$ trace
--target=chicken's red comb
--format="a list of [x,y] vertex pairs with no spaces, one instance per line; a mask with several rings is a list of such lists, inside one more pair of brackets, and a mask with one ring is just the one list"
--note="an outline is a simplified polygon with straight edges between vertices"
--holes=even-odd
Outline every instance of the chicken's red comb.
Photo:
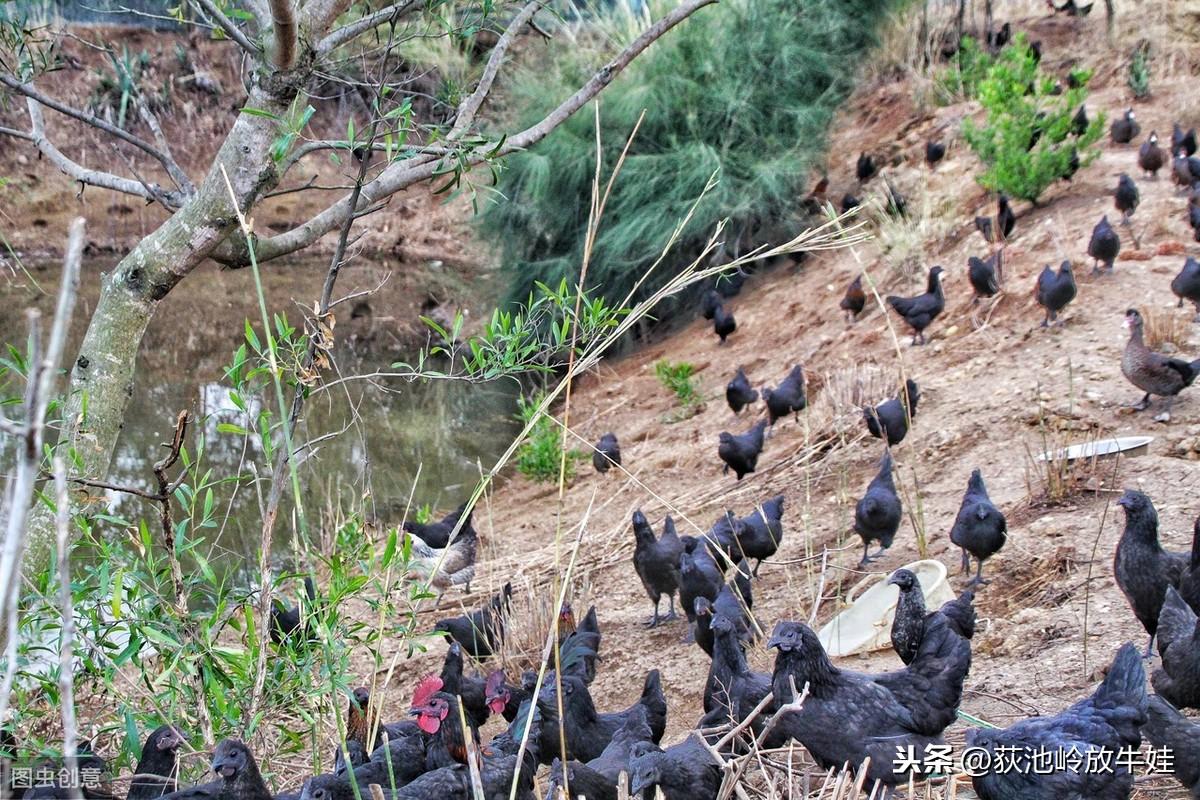
[[495,696],[503,685],[505,681],[505,673],[501,670],[496,670],[489,674],[486,680],[485,688],[486,696],[491,697]]
[[441,678],[435,675],[427,675],[420,682],[414,692],[411,704],[413,708],[417,708],[426,705],[432,696],[443,688],[443,682]]

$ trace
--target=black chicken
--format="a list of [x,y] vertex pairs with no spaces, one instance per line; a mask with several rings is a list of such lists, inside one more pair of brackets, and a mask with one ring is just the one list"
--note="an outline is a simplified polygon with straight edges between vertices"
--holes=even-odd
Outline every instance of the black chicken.
[[768,423],[764,420],[760,420],[745,433],[737,435],[722,431],[719,435],[718,455],[724,463],[723,474],[727,474],[730,468],[733,469],[739,481],[747,474],[755,472],[758,458],[764,446],[764,433]]
[[1195,128],[1190,129],[1185,133],[1178,123],[1173,123],[1172,144],[1171,150],[1175,153],[1182,151],[1188,156],[1194,156],[1197,151],[1197,137]]
[[1121,245],[1119,236],[1109,223],[1107,215],[1104,215],[1094,228],[1088,247],[1088,255],[1094,259],[1093,273],[1099,273],[1099,265],[1103,263],[1107,272],[1111,273],[1114,267],[1114,263],[1121,249]]
[[1122,220],[1123,224],[1129,225],[1129,220],[1140,203],[1140,193],[1135,183],[1127,174],[1121,173],[1118,184],[1114,191],[1115,205],[1116,209],[1122,213]]
[[713,603],[707,597],[699,596],[694,599],[693,610],[695,623],[693,637],[697,645],[711,658],[713,652],[714,638],[711,628],[711,620],[714,613]]
[[720,337],[720,344],[725,344],[728,336],[732,335],[737,330],[737,324],[734,316],[732,312],[727,310],[722,304],[715,309],[713,320],[714,332]]
[[942,161],[946,153],[946,146],[943,142],[932,140],[927,140],[925,148],[925,160],[930,169],[935,169],[937,164]]
[[1172,292],[1179,298],[1178,306],[1182,307],[1185,300],[1190,301],[1200,316],[1200,263],[1193,257],[1188,256],[1179,274],[1172,280],[1171,287]]
[[716,311],[723,303],[723,298],[721,294],[715,290],[709,289],[703,295],[701,301],[701,312],[704,319],[711,320],[714,318]]
[[592,462],[596,471],[601,474],[605,473],[613,466],[620,466],[622,463],[620,446],[615,433],[609,432],[602,435],[595,447],[592,454]]
[[866,297],[862,285],[863,277],[860,272],[849,284],[843,298],[840,302],[839,307],[847,312],[847,321],[852,323],[865,306]]
[[936,611],[927,613],[923,590],[916,575],[908,569],[900,569],[893,573],[887,583],[898,586],[899,596],[891,630],[891,642],[894,650],[905,664],[911,663],[918,653],[931,617],[939,614],[949,622],[951,630],[966,639],[971,639],[974,635],[976,616],[973,605],[974,593],[967,589],[957,598],[946,603]]
[[1158,537],[1158,515],[1149,497],[1140,491],[1128,489],[1116,503],[1125,509],[1126,524],[1116,549],[1114,561],[1114,574],[1119,587],[1126,597],[1135,615],[1150,636],[1146,651],[1149,656],[1156,632],[1167,586],[1178,586],[1189,561],[1189,554],[1165,551],[1160,545]]
[[861,199],[851,193],[847,192],[843,197],[840,204],[840,210],[842,214],[845,214],[851,210],[861,206]]
[[[1123,800],[1129,797],[1133,784],[1133,776],[1117,756],[1125,748],[1138,749],[1141,741],[1140,729],[1147,719],[1147,699],[1144,670],[1134,645],[1127,643],[1119,650],[1106,677],[1094,693],[1055,716],[1029,718],[1003,729],[970,728],[967,733],[967,746],[991,752],[993,766],[1000,766],[997,753],[1007,753],[1008,763],[1047,763],[1054,771],[998,768],[973,778],[973,787],[982,800],[1064,800],[1068,798],[1087,798],[1091,800]],[[1098,769],[1070,768],[1071,757],[1079,757],[1080,763],[1111,764],[1112,768]],[[1063,754],[1055,758],[1038,757],[1038,753]]]
[[[620,712],[598,713],[586,685],[576,676],[564,675],[561,680],[563,712],[562,729],[566,739],[567,758],[586,762],[599,757],[632,712],[632,708]],[[643,706],[654,743],[660,741],[665,729],[667,709],[658,670],[652,670],[647,674],[641,696],[635,704]],[[554,681],[549,681],[543,686],[541,701],[550,705],[556,704],[557,687]]]
[[364,800],[370,796],[369,785],[378,784],[387,791],[406,786],[426,772],[427,737],[415,723],[407,722],[404,732],[395,736],[389,736],[386,747],[382,745],[373,751],[368,759],[354,767],[352,771],[335,770],[334,774],[318,775],[306,781],[301,793],[301,800],[308,798],[315,800],[355,800],[355,787],[351,784],[357,784],[359,799]]
[[1063,260],[1057,273],[1047,264],[1038,277],[1035,293],[1037,301],[1047,311],[1041,326],[1048,327],[1056,322],[1058,315],[1076,296],[1077,289],[1073,274],[1072,266],[1070,260]]
[[804,623],[784,621],[777,625],[767,645],[778,649],[772,680],[775,707],[780,708],[794,700],[792,685],[799,691],[807,684],[808,694],[800,708],[785,712],[767,743],[794,739],[803,745],[822,769],[848,767],[855,771],[870,757],[865,783],[868,787],[877,782],[890,787],[908,779],[907,773],[897,771],[896,755],[911,745],[920,754],[929,744],[940,744],[943,730],[954,721],[971,658],[969,642],[951,629],[949,619],[936,614],[930,617],[920,648],[912,662],[902,670],[874,675],[841,670],[832,663],[815,633]]
[[856,164],[856,175],[857,179],[860,183],[864,183],[868,181],[878,173],[878,167],[872,156],[863,151],[858,158]]
[[798,412],[806,408],[807,404],[804,375],[800,365],[795,365],[783,381],[774,389],[768,388],[762,389],[762,396],[768,410],[769,424],[772,428],[777,420],[790,414],[795,414],[798,421]]
[[1005,545],[1007,528],[1005,516],[990,501],[980,470],[976,468],[972,472],[959,510],[950,534],[951,542],[962,549],[962,571],[964,575],[969,573],[971,556],[978,560],[977,572],[968,585],[982,585],[989,582],[982,578],[983,562],[1001,549]]
[[910,420],[915,418],[920,397],[919,387],[913,379],[906,379],[903,393],[885,401],[875,408],[864,408],[863,412],[868,431],[873,437],[886,439],[889,446],[894,446],[902,442],[908,432]]
[[294,606],[289,606],[278,597],[273,597],[269,622],[270,638],[277,646],[296,646],[309,640],[304,635],[304,621],[307,614],[311,612],[317,598],[315,584],[310,576],[303,579],[306,601],[299,602]]
[[170,725],[162,725],[154,730],[146,739],[132,779],[126,800],[150,800],[175,791],[177,787],[178,759],[178,750],[184,742],[183,736],[178,729]]
[[450,638],[462,645],[464,651],[474,658],[481,660],[488,658],[503,644],[506,631],[506,620],[511,604],[512,588],[511,583],[506,583],[500,592],[493,596],[484,607],[461,616],[440,620],[434,625],[434,630],[445,634]]
[[1110,137],[1112,142],[1118,144],[1128,144],[1140,134],[1140,126],[1137,122],[1133,109],[1129,107],[1122,116],[1114,120],[1110,127]]
[[778,495],[756,506],[752,513],[740,520],[742,524],[735,535],[735,554],[756,560],[752,575],[757,577],[762,560],[774,555],[783,538],[782,517],[785,499],[784,495]]
[[734,377],[726,386],[726,397],[728,405],[735,414],[739,414],[743,409],[757,401],[759,394],[757,390],[753,389],[742,367],[738,367]]
[[[861,569],[882,555],[891,545],[900,526],[902,515],[902,506],[893,481],[893,464],[890,451],[885,450],[878,472],[868,486],[865,495],[856,503],[854,529],[864,543],[864,555],[857,566]],[[872,556],[868,556],[869,546],[872,541],[878,541],[882,547]]]
[[974,291],[973,304],[977,304],[980,298],[989,298],[1000,292],[999,275],[1002,269],[1002,250],[997,250],[986,260],[973,256],[968,257],[968,277]]
[[[703,707],[706,714],[716,709],[722,709],[721,721],[736,724],[746,719],[764,697],[770,694],[772,689],[770,676],[752,671],[747,663],[737,620],[718,612],[713,614],[710,624],[714,639],[711,664],[704,692]],[[761,715],[754,723],[756,735],[760,730],[768,715]],[[717,721],[712,717],[708,717],[709,723]]]
[[1166,153],[1158,143],[1159,139],[1156,132],[1152,131],[1147,140],[1143,142],[1139,149],[1138,158],[1138,164],[1141,169],[1152,178],[1157,178],[1157,174],[1166,162]]
[[468,722],[474,728],[482,728],[490,715],[490,709],[486,699],[486,679],[465,674],[462,646],[454,641],[448,648],[440,675],[444,692],[459,696]]
[[263,781],[256,762],[245,744],[235,739],[226,739],[218,744],[211,759],[211,769],[218,776],[218,780],[163,795],[160,800],[201,800],[205,798],[214,798],[218,800],[271,800],[272,795]]
[[1151,744],[1172,754],[1172,775],[1188,790],[1192,800],[1200,800],[1200,725],[1188,719],[1162,697],[1155,695],[1148,698],[1148,718],[1141,731]]
[[1180,708],[1200,708],[1200,620],[1173,586],[1167,586],[1157,628],[1157,644],[1163,667],[1154,673],[1151,680],[1156,692]]
[[707,548],[699,545],[699,541],[691,537],[684,537],[685,547],[679,561],[679,588],[680,602],[690,622],[695,622],[695,601],[697,597],[704,597],[711,601],[715,600],[724,583],[724,572]]
[[617,787],[621,773],[629,773],[630,754],[637,742],[651,742],[652,734],[643,705],[636,705],[630,711],[622,727],[615,732],[612,739],[599,756],[585,764],[578,761],[568,761],[566,766],[568,793],[566,793],[563,781],[563,768],[557,757],[550,767],[548,800],[558,800],[560,791],[564,792],[562,796],[573,798],[583,797],[587,800],[617,800]]
[[630,791],[632,795],[660,790],[666,800],[716,800],[722,781],[723,771],[720,765],[694,733],[681,742],[663,751],[648,743],[637,743],[630,753]]
[[637,573],[647,594],[654,604],[653,618],[646,623],[651,627],[655,627],[660,623],[659,606],[662,595],[668,596],[670,606],[666,620],[676,619],[674,599],[680,583],[679,563],[683,548],[670,515],[664,520],[662,536],[658,539],[642,511],[637,509],[632,516],[632,525],[636,541],[633,562]]
[[1193,610],[1200,614],[1200,516],[1193,524],[1193,539],[1189,562],[1182,575],[1178,588],[1183,599]]
[[468,503],[464,503],[448,514],[439,521],[424,524],[413,521],[405,521],[402,526],[402,530],[419,538],[432,548],[443,549],[449,544],[451,535],[461,520],[460,535],[469,530],[472,524],[473,509],[467,510]]
[[926,293],[908,298],[896,296],[887,296],[887,302],[905,321],[914,330],[912,344],[925,344],[924,331],[943,310],[946,305],[940,277],[944,270],[939,266],[935,266],[929,270]]

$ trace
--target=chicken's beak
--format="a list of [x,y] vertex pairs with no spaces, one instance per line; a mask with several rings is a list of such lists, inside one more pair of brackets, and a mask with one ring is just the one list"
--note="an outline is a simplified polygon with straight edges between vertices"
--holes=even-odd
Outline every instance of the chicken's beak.
[[236,777],[238,769],[236,764],[230,759],[220,757],[213,760],[211,767],[213,772],[222,778],[229,779]]

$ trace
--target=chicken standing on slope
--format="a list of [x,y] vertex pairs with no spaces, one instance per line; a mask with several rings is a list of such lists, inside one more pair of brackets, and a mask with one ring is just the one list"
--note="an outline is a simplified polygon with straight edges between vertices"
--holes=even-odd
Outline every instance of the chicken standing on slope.
[[764,434],[767,424],[767,420],[760,420],[745,433],[737,435],[722,431],[719,435],[718,455],[724,463],[723,474],[727,474],[730,468],[733,469],[739,481],[747,474],[755,472],[758,458],[762,451],[764,443]]
[[1140,193],[1134,181],[1127,174],[1121,173],[1118,184],[1114,191],[1115,207],[1122,215],[1122,223],[1128,225],[1131,217],[1140,203]]
[[1140,126],[1137,122],[1133,109],[1129,107],[1122,116],[1114,120],[1110,127],[1110,137],[1112,142],[1118,144],[1128,144],[1140,134]]
[[1188,791],[1192,800],[1200,800],[1200,724],[1191,721],[1160,696],[1150,696],[1148,703],[1148,719],[1142,729],[1145,738],[1158,749],[1164,749],[1173,755],[1172,774]]
[[772,557],[778,549],[783,537],[782,518],[785,499],[784,495],[778,495],[757,506],[751,514],[741,519],[742,524],[734,539],[734,551],[736,555],[756,559],[752,575],[756,578],[763,559]]
[[726,397],[729,407],[735,414],[739,414],[743,409],[757,401],[759,394],[757,390],[753,389],[747,378],[743,368],[739,367],[734,377],[726,386]]
[[464,503],[439,521],[424,524],[407,520],[402,525],[402,530],[418,537],[428,546],[434,548],[444,548],[448,543],[455,528],[459,526],[459,520],[463,520],[461,525],[463,529],[470,527],[473,514],[473,508],[467,512],[468,503]]
[[1178,123],[1174,123],[1172,133],[1172,152],[1183,152],[1189,157],[1195,155],[1197,151],[1197,137],[1195,128],[1190,129],[1185,133]]
[[953,630],[947,618],[936,614],[930,617],[919,649],[911,664],[898,671],[872,675],[837,668],[831,661],[815,633],[804,623],[784,621],[777,625],[767,646],[779,649],[771,682],[777,710],[794,701],[792,686],[799,692],[807,684],[809,693],[800,707],[786,710],[767,742],[769,747],[793,739],[801,743],[822,769],[847,767],[856,772],[869,757],[864,789],[874,785],[895,786],[911,777],[896,757],[910,746],[922,754],[928,745],[940,745],[942,732],[955,720],[971,658],[969,642]]
[[637,573],[649,597],[654,603],[654,615],[646,624],[650,627],[657,627],[660,621],[659,606],[662,595],[668,597],[671,606],[665,620],[676,619],[674,600],[680,584],[679,561],[684,549],[676,531],[672,518],[668,515],[663,524],[662,536],[656,539],[654,532],[640,508],[633,513],[632,525],[636,540],[633,562]]
[[465,592],[470,593],[470,583],[474,576],[478,542],[478,536],[473,528],[464,527],[444,548],[431,548],[414,535],[408,534],[411,550],[410,571],[422,580],[428,581],[430,585],[438,590],[438,602],[445,590],[453,586],[465,586]]
[[924,344],[926,340],[924,331],[945,308],[945,300],[940,277],[944,270],[939,266],[935,266],[929,270],[926,293],[908,298],[896,296],[889,296],[886,301],[905,321],[913,330],[912,345]]
[[1002,261],[1002,250],[998,250],[986,260],[973,256],[968,257],[968,277],[974,291],[972,305],[978,304],[980,298],[991,298],[1000,291],[999,277]]
[[711,289],[705,292],[701,300],[701,312],[704,319],[711,320],[714,318],[716,311],[723,303],[723,298],[721,294],[715,290]]
[[1168,586],[1159,618],[1157,630],[1157,644],[1163,668],[1154,672],[1151,681],[1156,691],[1178,708],[1200,708],[1200,620],[1173,586]]
[[1159,146],[1156,132],[1152,131],[1146,141],[1140,146],[1138,156],[1138,166],[1152,178],[1157,178],[1157,174],[1166,162],[1166,155],[1163,149]]
[[980,470],[976,468],[972,472],[959,510],[950,534],[951,542],[962,548],[962,574],[968,574],[970,569],[970,559],[973,555],[978,561],[977,573],[968,585],[983,585],[989,582],[982,578],[983,562],[1001,549],[1005,545],[1007,527],[1005,517],[990,501]]
[[1111,273],[1114,268],[1114,263],[1121,249],[1121,244],[1119,236],[1109,223],[1107,215],[1104,215],[1094,228],[1089,243],[1087,253],[1094,260],[1093,274],[1100,273],[1100,264],[1104,265],[1106,272]]
[[1118,586],[1126,597],[1133,612],[1150,637],[1146,650],[1147,657],[1151,652],[1166,591],[1169,586],[1178,586],[1189,561],[1189,554],[1165,551],[1158,540],[1158,515],[1149,497],[1140,491],[1128,489],[1116,503],[1125,510],[1126,523],[1114,555],[1114,574]]
[[[720,612],[715,612],[712,617],[711,626],[714,637],[712,661],[704,692],[704,710],[708,716],[718,708],[718,717],[707,716],[706,727],[711,727],[714,722],[737,724],[746,719],[764,697],[772,693],[771,676],[752,671],[747,662],[737,621]],[[759,734],[769,715],[760,715],[754,722],[754,732]]]
[[866,296],[862,286],[863,277],[860,272],[847,287],[844,297],[840,302],[839,307],[847,312],[847,322],[852,323],[865,307]]
[[764,388],[761,393],[768,410],[769,424],[772,428],[777,420],[793,413],[798,421],[798,413],[807,407],[807,401],[803,371],[800,365],[796,365],[776,388]]
[[615,433],[609,432],[603,435],[595,446],[592,455],[593,466],[598,473],[605,474],[613,465],[618,466],[622,465],[620,445]]
[[434,631],[446,634],[461,645],[473,658],[481,660],[488,658],[501,646],[505,638],[507,614],[511,605],[512,588],[511,583],[506,583],[499,593],[492,597],[484,607],[462,616],[440,620],[435,624]]
[[940,609],[927,613],[923,589],[915,573],[907,569],[900,569],[893,573],[887,584],[898,586],[899,595],[891,630],[891,643],[896,653],[906,665],[911,663],[919,651],[932,616],[941,614],[950,624],[950,629],[965,639],[972,639],[975,630],[976,616],[973,605],[974,593],[966,589],[957,599],[946,602]]
[[935,169],[937,164],[943,159],[946,153],[946,145],[942,142],[932,140],[926,141],[925,152],[925,160],[930,169]]
[[1076,296],[1077,289],[1073,274],[1072,266],[1070,260],[1064,260],[1057,273],[1047,264],[1038,277],[1035,293],[1037,301],[1047,311],[1041,327],[1048,327],[1056,323],[1058,315]]
[[906,379],[904,391],[896,397],[887,400],[874,408],[864,408],[863,413],[868,431],[873,437],[885,439],[890,447],[902,442],[907,435],[910,420],[914,420],[920,398],[919,387],[913,379]]
[[[861,569],[882,555],[892,544],[902,519],[902,506],[893,481],[893,464],[890,450],[885,450],[878,472],[868,486],[866,493],[856,504],[854,530],[862,539],[864,546],[863,556],[858,565]],[[869,546],[872,541],[878,541],[882,547],[873,555],[868,557]]]
[[631,750],[630,767],[630,795],[660,790],[666,800],[716,800],[722,781],[722,767],[695,734],[690,734],[685,740],[663,751],[648,743],[639,743]]
[[[1008,763],[1037,763],[1039,753],[1060,754],[1052,759],[1040,758],[1055,771],[997,768],[973,777],[973,787],[981,800],[1128,800],[1135,778],[1117,755],[1126,748],[1136,751],[1141,743],[1140,727],[1147,721],[1147,698],[1144,670],[1134,645],[1126,643],[1118,652],[1104,680],[1092,695],[1052,717],[1036,717],[1020,721],[1004,729],[971,728],[967,733],[967,746],[990,752],[992,765],[1000,765],[999,754],[1007,752]],[[1114,765],[1104,769],[1070,768],[1071,758],[1080,758],[1084,763]]]
[[856,175],[857,179],[860,183],[864,183],[870,180],[878,172],[878,168],[872,156],[864,152],[861,152],[856,163]]
[[1152,394],[1165,398],[1165,410],[1154,418],[1160,422],[1169,422],[1171,410],[1175,399],[1182,390],[1192,385],[1200,371],[1200,358],[1190,362],[1160,354],[1150,350],[1145,344],[1142,317],[1136,309],[1128,309],[1125,316],[1125,325],[1130,331],[1130,338],[1125,348],[1121,364],[1123,375],[1136,387],[1145,392],[1143,399],[1133,407],[1135,411],[1144,410],[1150,406]]
[[1172,281],[1171,290],[1179,298],[1178,307],[1182,307],[1185,300],[1191,301],[1197,313],[1197,319],[1200,319],[1200,263],[1194,257],[1188,256],[1180,272]]
[[737,324],[732,311],[727,311],[723,305],[719,305],[716,309],[713,317],[714,331],[720,338],[720,344],[725,344],[727,337],[733,334],[737,328]]
[[684,552],[680,555],[679,570],[680,579],[679,588],[680,602],[690,623],[696,622],[695,601],[699,596],[715,602],[725,580],[723,571],[707,548],[692,537],[684,537]]

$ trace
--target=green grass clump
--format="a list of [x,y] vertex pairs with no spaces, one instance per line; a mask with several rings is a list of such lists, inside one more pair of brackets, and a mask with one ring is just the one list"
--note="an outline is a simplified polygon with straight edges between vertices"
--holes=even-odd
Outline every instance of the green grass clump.
[[1141,100],[1150,97],[1150,76],[1148,47],[1140,46],[1134,52],[1129,67],[1127,81],[1134,98]]
[[702,400],[692,379],[695,371],[694,365],[687,362],[673,364],[663,359],[655,364],[655,373],[659,381],[668,389],[673,392],[680,406],[687,408],[699,404]]
[[[542,400],[540,395],[530,399],[518,398],[518,418],[526,425],[536,417],[529,434],[519,447],[515,456],[516,468],[520,474],[536,482],[549,482],[558,480],[563,444],[561,427],[547,414],[538,414],[538,408]],[[574,462],[587,456],[579,450],[569,450],[565,462],[564,478],[568,481],[572,480],[575,474]]]
[[[727,0],[702,10],[658,41],[619,76],[599,101],[602,169],[609,173],[643,110],[646,114],[604,210],[586,282],[610,303],[620,303],[654,262],[715,171],[720,183],[703,199],[668,259],[636,290],[634,301],[644,299],[693,258],[721,218],[731,219],[726,240],[730,250],[739,231],[747,231],[741,247],[797,232],[801,224],[797,212],[813,168],[822,157],[831,116],[855,85],[855,65],[862,63],[886,11],[897,6],[899,0]],[[538,281],[553,286],[565,278],[573,285],[578,281],[596,160],[595,116],[589,111],[575,115],[532,149],[506,160],[495,201],[482,214],[482,235],[501,252],[509,300],[523,300]],[[610,17],[575,33],[577,47],[552,54],[541,52],[512,76],[507,107],[524,110],[511,123],[518,128],[540,119],[647,24],[643,19],[621,26]],[[665,0],[650,3],[656,19],[670,6]]]
[[1050,185],[1093,161],[1100,154],[1096,145],[1104,129],[1105,115],[1096,113],[1082,133],[1073,132],[1073,118],[1087,97],[1088,70],[1071,74],[1075,88],[1057,89],[1055,79],[1040,72],[1035,56],[1023,34],[997,56],[974,91],[987,114],[986,122],[979,126],[969,119],[963,121],[963,136],[987,168],[976,180],[985,188],[1035,203]]

